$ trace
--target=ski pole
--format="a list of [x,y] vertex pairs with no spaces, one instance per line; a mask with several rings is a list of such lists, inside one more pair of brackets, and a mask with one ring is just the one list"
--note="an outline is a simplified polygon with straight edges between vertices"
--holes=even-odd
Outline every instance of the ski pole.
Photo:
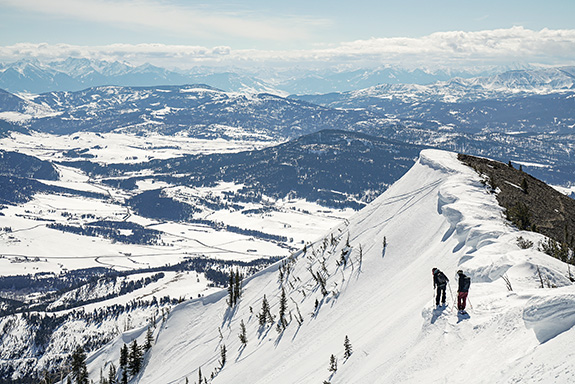
[[448,285],[451,297],[452,297],[452,300],[454,300],[454,298],[451,287],[449,282],[448,281]]
[[467,298],[467,302],[468,300],[471,309],[473,309],[473,306],[468,296]]

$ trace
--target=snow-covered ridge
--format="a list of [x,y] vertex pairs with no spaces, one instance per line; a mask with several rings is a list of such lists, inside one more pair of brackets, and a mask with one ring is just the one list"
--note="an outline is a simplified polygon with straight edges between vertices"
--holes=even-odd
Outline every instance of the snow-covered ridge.
[[547,69],[511,71],[486,77],[465,78],[455,78],[445,81],[439,81],[428,85],[408,84],[383,84],[355,91],[349,92],[351,99],[357,98],[372,97],[386,99],[394,98],[405,102],[440,101],[451,103],[512,97],[523,94],[546,95],[561,92],[573,92],[575,88],[575,67],[564,67],[562,68],[551,68]]
[[[179,305],[158,331],[156,342],[146,358],[144,369],[133,381],[140,383],[173,383],[194,382],[201,371],[212,383],[455,383],[472,381],[480,383],[539,382],[569,383],[575,379],[575,354],[571,346],[574,335],[575,313],[568,309],[573,300],[575,288],[567,278],[567,265],[543,254],[534,247],[523,249],[516,244],[519,236],[536,243],[542,239],[538,234],[518,231],[505,223],[494,196],[483,185],[474,171],[458,162],[454,153],[426,149],[411,170],[377,199],[349,220],[291,257],[250,278],[244,285],[242,297],[234,308],[227,305],[225,291]],[[452,306],[457,284],[454,274],[459,268],[472,278],[468,315],[457,315]],[[451,279],[447,309],[434,309],[431,267],[440,267]],[[91,375],[96,380],[100,368],[110,362],[106,356],[116,356],[117,343],[95,355],[90,362]],[[273,324],[260,325],[257,317],[265,294],[275,319]],[[287,307],[282,327],[279,310],[282,291],[286,293]],[[344,339],[347,335],[353,348],[352,356],[344,357]],[[247,344],[241,344],[239,337],[242,321],[246,326]],[[331,354],[338,361],[337,370],[329,371]],[[222,367],[220,350],[225,345],[227,353],[226,363]],[[559,288],[540,288],[541,275],[547,285]],[[514,290],[507,289],[506,278]]]

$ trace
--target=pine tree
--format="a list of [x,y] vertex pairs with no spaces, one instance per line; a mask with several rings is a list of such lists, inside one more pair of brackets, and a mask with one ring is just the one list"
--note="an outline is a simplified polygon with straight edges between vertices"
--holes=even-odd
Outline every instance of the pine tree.
[[198,379],[198,384],[201,384],[203,379],[202,377],[201,366],[198,370],[199,380]]
[[330,362],[329,371],[333,372],[337,371],[337,358],[332,354],[330,358]]
[[117,383],[116,378],[116,366],[115,368],[114,364],[110,364],[108,375],[108,380],[109,384],[115,384]]
[[248,341],[247,339],[246,330],[246,328],[243,319],[242,319],[240,323],[241,333],[238,335],[240,340],[243,345],[246,345]]
[[130,373],[133,377],[140,372],[142,361],[142,354],[141,349],[138,345],[136,339],[134,339],[130,347],[129,360],[128,364],[129,366]]
[[129,352],[128,347],[126,344],[124,344],[120,351],[120,361],[119,359],[120,368],[124,369],[127,367],[128,361],[128,356]]
[[149,326],[147,330],[145,342],[144,347],[144,349],[146,352],[151,349],[153,341],[153,333],[151,327]]
[[236,269],[234,285],[234,304],[238,304],[237,303],[241,297],[241,292],[243,276],[240,272],[239,269]]
[[71,371],[72,375],[75,379],[76,384],[88,384],[88,375],[87,368],[85,360],[86,360],[86,355],[82,346],[78,346],[72,354],[71,359]]
[[234,285],[235,279],[234,272],[235,271],[231,270],[229,275],[228,288],[228,305],[232,308],[235,304],[234,291]]
[[344,345],[344,358],[347,359],[350,357],[353,352],[351,344],[349,339],[347,335],[345,336]]
[[285,318],[285,315],[287,307],[287,300],[285,290],[282,286],[280,301],[279,306],[279,318],[277,327],[279,332],[286,328],[287,324],[287,322]]
[[220,363],[220,368],[221,370],[224,366],[226,362],[226,358],[227,350],[225,344],[223,344],[220,349],[220,358],[221,356]]
[[258,316],[259,320],[259,324],[260,326],[264,326],[268,321],[272,323],[273,323],[273,316],[271,315],[270,308],[269,304],[267,300],[266,295],[264,295],[262,302],[262,307],[259,315]]
[[120,358],[119,365],[120,363],[120,368],[122,371],[121,384],[127,384],[128,378],[128,368],[129,352],[128,345],[124,344],[120,351]]

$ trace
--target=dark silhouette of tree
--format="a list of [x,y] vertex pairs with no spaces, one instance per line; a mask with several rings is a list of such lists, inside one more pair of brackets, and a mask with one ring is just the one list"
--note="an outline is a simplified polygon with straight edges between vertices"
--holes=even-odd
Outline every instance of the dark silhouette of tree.
[[262,305],[260,313],[258,314],[259,324],[260,326],[264,326],[267,322],[273,323],[273,317],[271,313],[269,304],[267,300],[267,299],[265,294],[262,301]]
[[281,293],[281,295],[279,305],[279,317],[277,327],[279,333],[287,327],[287,321],[285,317],[286,312],[287,308],[287,299],[285,290],[282,286]]
[[220,368],[221,370],[224,366],[227,360],[227,350],[225,344],[223,344],[220,349]]
[[239,269],[236,269],[234,285],[234,300],[235,300],[234,304],[237,304],[238,300],[241,298],[242,288],[243,275],[240,273]]
[[142,353],[141,349],[138,345],[136,340],[134,339],[130,347],[129,359],[129,363],[128,363],[131,376],[138,374],[141,368],[142,360]]
[[330,357],[330,361],[329,370],[330,372],[334,372],[337,371],[337,360],[336,356],[332,354]]
[[149,326],[147,330],[146,336],[145,343],[143,347],[146,352],[151,349],[153,341],[153,333],[151,327]]
[[77,384],[88,384],[88,375],[87,368],[85,360],[86,360],[86,355],[84,350],[82,346],[78,346],[72,354],[71,359],[71,372]]
[[241,330],[239,335],[238,336],[240,340],[243,345],[246,345],[248,341],[247,339],[246,328],[243,319],[242,319],[240,323],[240,328]]
[[116,367],[113,365],[115,364],[111,364],[109,368],[108,377],[108,383],[111,384],[115,384],[117,383],[116,378]]
[[351,344],[349,339],[347,335],[345,336],[344,345],[344,358],[347,359],[350,357],[353,352]]
[[125,343],[120,351],[120,362],[119,360],[120,367],[122,371],[121,383],[123,384],[127,384],[128,378],[128,369],[129,351],[128,347]]
[[228,288],[228,292],[229,296],[228,303],[231,308],[236,305],[241,296],[241,291],[243,276],[237,268],[236,271],[231,270],[229,275]]

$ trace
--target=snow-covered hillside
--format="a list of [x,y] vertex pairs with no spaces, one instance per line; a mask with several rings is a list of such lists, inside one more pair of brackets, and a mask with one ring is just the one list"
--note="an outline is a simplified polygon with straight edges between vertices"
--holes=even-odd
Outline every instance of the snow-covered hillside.
[[[506,224],[494,196],[484,186],[475,172],[458,161],[454,153],[426,149],[411,170],[376,200],[353,217],[301,251],[250,278],[244,283],[242,296],[235,307],[229,308],[225,291],[180,304],[171,313],[167,321],[155,330],[155,343],[145,357],[143,370],[131,383],[197,383],[200,373],[212,383],[528,383],[535,382],[572,383],[575,379],[575,352],[572,347],[575,331],[575,286],[569,282],[567,265],[536,250],[543,236],[529,232],[520,232]],[[144,329],[135,331],[89,357],[90,376],[95,380],[111,361],[117,366],[118,348],[140,334],[138,344],[143,345]],[[468,315],[459,315],[453,308],[453,297],[457,288],[455,273],[459,268],[472,278]],[[433,302],[432,267],[438,267],[451,278],[447,308],[436,309]],[[259,319],[264,297],[269,301],[274,322],[260,326]],[[279,308],[283,290],[287,309],[282,323]],[[348,336],[353,353],[344,358],[344,340]],[[242,344],[239,337],[242,322],[246,327],[247,344]],[[519,236],[535,244],[528,248],[517,245]],[[337,361],[337,370],[329,371],[332,354]],[[226,358],[222,368],[222,349],[224,345]]]

